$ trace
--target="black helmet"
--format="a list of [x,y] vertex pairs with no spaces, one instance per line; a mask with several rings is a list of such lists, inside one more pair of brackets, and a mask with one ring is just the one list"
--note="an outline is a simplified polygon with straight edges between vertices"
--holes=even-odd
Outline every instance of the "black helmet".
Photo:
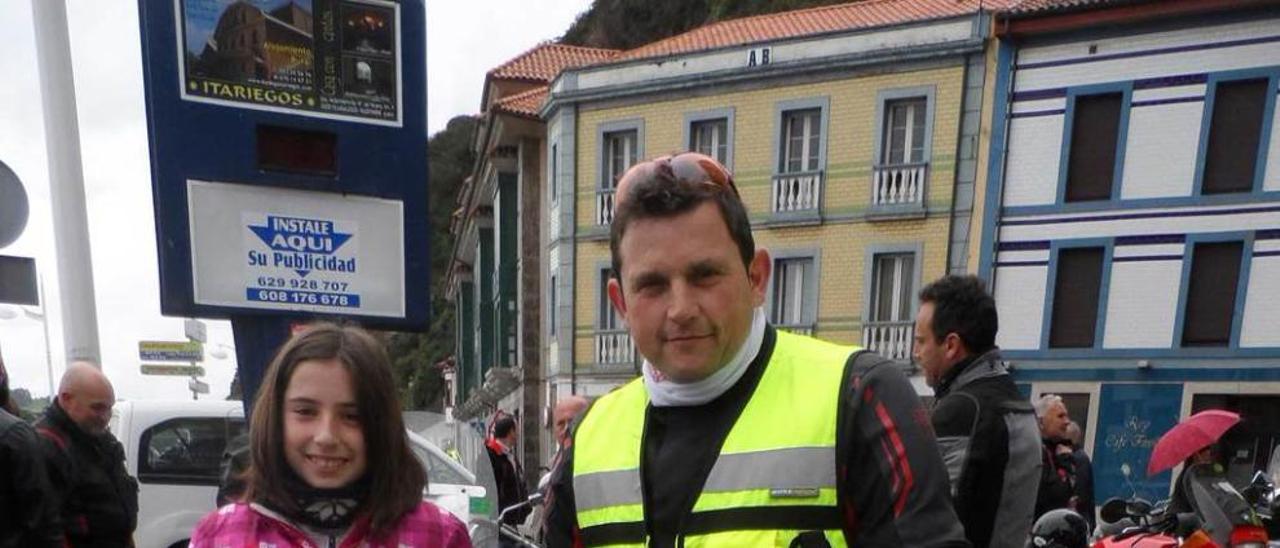
[[1036,521],[1032,528],[1031,533],[1027,546],[1037,548],[1088,548],[1089,528],[1084,518],[1076,512],[1066,509],[1058,509],[1047,512]]

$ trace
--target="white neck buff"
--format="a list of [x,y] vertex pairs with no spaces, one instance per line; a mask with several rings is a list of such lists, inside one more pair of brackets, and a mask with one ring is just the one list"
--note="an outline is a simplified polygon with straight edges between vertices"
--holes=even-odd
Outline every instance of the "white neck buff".
[[751,331],[731,360],[708,378],[689,383],[679,383],[662,376],[646,358],[641,369],[651,404],[658,407],[703,405],[722,395],[740,379],[757,356],[763,342],[767,322],[762,308],[758,307],[754,309]]

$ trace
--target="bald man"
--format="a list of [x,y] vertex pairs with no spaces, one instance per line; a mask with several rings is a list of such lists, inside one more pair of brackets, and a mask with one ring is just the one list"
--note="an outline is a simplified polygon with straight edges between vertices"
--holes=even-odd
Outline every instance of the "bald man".
[[558,400],[553,410],[554,430],[555,437],[558,445],[558,449],[563,447],[566,442],[566,435],[572,420],[579,416],[588,406],[589,402],[584,396],[572,395]]
[[96,365],[86,362],[73,362],[62,378],[56,398],[36,425],[59,518],[56,527],[67,545],[73,547],[115,548],[132,546],[132,535],[136,526],[137,504],[137,482],[125,471],[123,447],[107,430],[115,397],[111,383]]

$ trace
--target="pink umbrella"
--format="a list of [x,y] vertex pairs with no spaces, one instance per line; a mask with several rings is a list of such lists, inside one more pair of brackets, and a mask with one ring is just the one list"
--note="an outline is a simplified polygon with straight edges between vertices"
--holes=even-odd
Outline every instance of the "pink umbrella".
[[1159,439],[1153,449],[1146,473],[1151,476],[1174,467],[1198,451],[1216,442],[1223,433],[1239,422],[1240,418],[1237,413],[1223,410],[1207,410],[1195,414],[1181,421]]

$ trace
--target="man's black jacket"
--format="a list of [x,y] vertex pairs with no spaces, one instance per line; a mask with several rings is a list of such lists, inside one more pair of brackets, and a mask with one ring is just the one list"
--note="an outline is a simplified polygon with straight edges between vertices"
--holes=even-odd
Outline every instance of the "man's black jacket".
[[1061,508],[1072,508],[1072,499],[1075,495],[1075,479],[1074,460],[1070,452],[1059,452],[1059,448],[1064,445],[1061,440],[1051,439],[1045,439],[1042,445],[1042,468],[1041,481],[1037,497],[1035,515],[1037,519],[1049,511]]
[[132,534],[135,528],[138,508],[138,483],[126,473],[123,446],[109,433],[91,435],[85,432],[68,417],[55,400],[36,425],[58,516],[57,527],[71,547],[123,547],[132,545]]
[[1032,512],[1041,475],[1040,435],[1033,408],[1019,392],[1003,365],[998,351],[993,350],[956,364],[941,380],[937,388],[932,422],[951,481],[953,501],[968,538],[977,547],[1022,547],[1032,524]]
[[[498,452],[493,446],[486,444],[486,452],[493,470],[498,494],[499,510],[524,502],[527,497],[527,491],[524,481],[522,472],[507,454]],[[515,526],[523,522],[526,516],[532,511],[528,507],[521,510],[509,513],[504,520],[508,525]]]
[[54,526],[54,510],[43,462],[34,429],[23,420],[0,409],[0,548],[52,547],[61,545],[61,538]]

